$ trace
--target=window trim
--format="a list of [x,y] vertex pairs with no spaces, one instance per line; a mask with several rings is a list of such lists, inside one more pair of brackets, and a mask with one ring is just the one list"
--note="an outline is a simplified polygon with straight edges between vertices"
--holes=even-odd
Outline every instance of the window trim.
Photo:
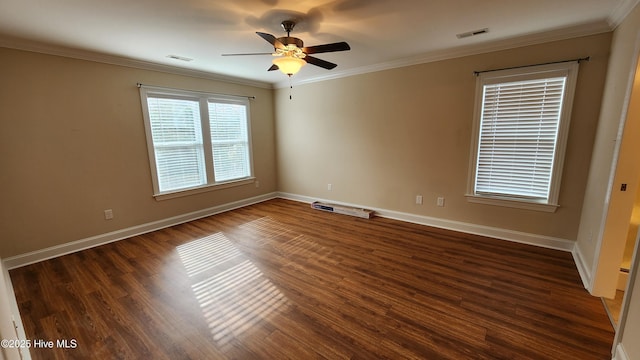
[[[153,197],[157,200],[169,199],[217,190],[254,183],[256,179],[254,173],[251,128],[250,104],[248,97],[217,94],[213,93],[169,88],[145,85],[139,85],[140,94],[145,130],[146,139],[153,189]],[[148,96],[152,96],[174,99],[198,100],[200,109],[200,123],[203,141],[206,183],[198,186],[165,191],[160,191],[159,185],[158,174],[149,113]],[[249,161],[249,176],[225,181],[215,182],[214,167],[209,127],[209,115],[208,106],[209,102],[244,105],[246,109],[247,142]]]
[[[532,66],[488,72],[478,74],[476,81],[475,98],[470,158],[469,163],[466,197],[468,202],[547,212],[555,212],[559,206],[560,187],[567,143],[579,64],[573,62]],[[484,85],[525,80],[557,77],[560,76],[566,77],[565,90],[556,143],[556,148],[551,175],[548,201],[529,199],[506,195],[480,194],[475,193],[475,184],[479,151],[481,116],[482,118]]]

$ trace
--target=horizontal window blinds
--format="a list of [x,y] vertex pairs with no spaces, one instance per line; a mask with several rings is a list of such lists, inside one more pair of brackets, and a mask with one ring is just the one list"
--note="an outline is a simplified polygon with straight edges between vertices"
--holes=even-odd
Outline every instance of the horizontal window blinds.
[[475,187],[476,194],[501,195],[534,199],[548,200],[565,87],[566,77],[549,78],[484,85]]
[[209,102],[208,107],[209,112],[210,132],[214,166],[214,177],[217,182],[221,182],[250,176],[250,167],[246,106],[237,104],[219,103]]
[[204,150],[200,119],[199,101],[195,100],[172,99],[157,97],[148,97],[147,101],[158,177],[159,190],[163,192],[178,189],[199,186],[206,183],[206,169],[204,165]]
[[236,96],[150,86],[139,84],[141,102],[146,134],[154,196],[159,200],[246,184],[254,181],[252,163],[250,127],[250,110],[249,97]]

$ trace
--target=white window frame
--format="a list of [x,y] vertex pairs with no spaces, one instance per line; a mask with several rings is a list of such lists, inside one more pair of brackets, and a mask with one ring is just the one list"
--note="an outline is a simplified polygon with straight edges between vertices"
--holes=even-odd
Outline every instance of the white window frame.
[[[153,196],[158,200],[168,199],[236,186],[255,183],[251,134],[251,122],[249,98],[209,93],[143,85],[139,85],[146,137],[153,187]],[[155,150],[151,128],[148,100],[149,97],[159,97],[171,99],[194,100],[199,102],[200,122],[204,155],[204,165],[206,174],[204,184],[192,187],[165,191],[160,190]],[[247,145],[249,166],[249,175],[245,177],[216,182],[214,175],[214,165],[209,120],[209,111],[208,106],[210,102],[241,105],[245,106],[246,112]]]
[[[466,198],[470,202],[548,212],[555,212],[559,205],[558,201],[565,153],[568,136],[578,71],[578,62],[566,62],[562,63],[542,65],[479,73],[476,82],[476,92],[470,160]],[[505,194],[484,194],[476,192],[476,174],[479,155],[480,137],[483,108],[484,86],[487,85],[557,77],[565,77],[566,79],[563,101],[558,128],[554,158],[551,174],[548,198],[544,200],[519,197]]]

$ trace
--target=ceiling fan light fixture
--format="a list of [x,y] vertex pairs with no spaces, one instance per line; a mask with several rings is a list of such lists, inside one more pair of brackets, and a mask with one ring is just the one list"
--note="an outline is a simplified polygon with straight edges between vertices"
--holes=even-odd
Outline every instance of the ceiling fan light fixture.
[[273,64],[277,66],[280,71],[285,74],[290,76],[295,74],[307,63],[302,59],[291,56],[285,56],[281,57],[273,58]]
[[289,36],[295,25],[295,21],[289,20],[281,22],[283,29],[287,32],[287,36],[277,38],[271,34],[260,32],[255,33],[274,47],[274,51],[270,53],[229,54],[222,54],[222,56],[245,55],[270,55],[274,56],[273,65],[266,70],[271,71],[279,70],[290,77],[298,72],[306,63],[329,70],[334,68],[338,65],[309,55],[350,50],[350,46],[345,42],[339,42],[313,46],[309,47],[304,47],[304,43],[300,38]]

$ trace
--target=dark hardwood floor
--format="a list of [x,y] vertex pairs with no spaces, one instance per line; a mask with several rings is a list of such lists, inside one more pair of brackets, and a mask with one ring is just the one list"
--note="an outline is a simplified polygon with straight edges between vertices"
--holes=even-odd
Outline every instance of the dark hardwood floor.
[[75,340],[76,348],[30,349],[34,359],[451,359],[609,359],[614,332],[599,298],[591,297],[583,287],[570,253],[447,231],[381,218],[363,219],[313,210],[306,204],[277,199],[9,271],[28,339]]

